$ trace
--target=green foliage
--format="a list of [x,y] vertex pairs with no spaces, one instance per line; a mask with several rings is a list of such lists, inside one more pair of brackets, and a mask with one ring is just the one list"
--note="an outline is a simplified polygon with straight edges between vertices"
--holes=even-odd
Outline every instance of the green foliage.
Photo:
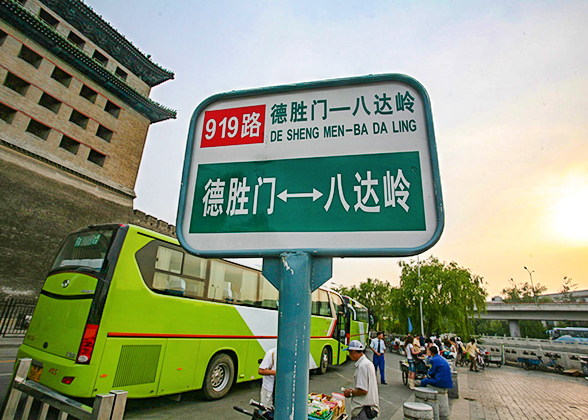
[[522,303],[532,303],[537,299],[538,302],[549,302],[550,298],[543,298],[539,296],[548,289],[546,286],[542,286],[538,283],[533,287],[529,282],[518,284],[512,278],[508,280],[512,286],[504,288],[501,292],[504,302],[509,303],[517,302]]
[[392,331],[394,322],[391,316],[392,311],[391,309],[392,295],[395,289],[387,282],[369,278],[364,282],[348,287],[342,286],[336,289],[340,294],[345,295],[357,300],[368,308],[376,323],[379,323],[380,330]]
[[414,333],[420,333],[420,316],[419,303],[422,295],[425,333],[430,334],[434,332],[452,332],[468,338],[474,331],[471,319],[475,314],[484,310],[487,293],[483,286],[483,278],[474,274],[468,269],[458,266],[456,262],[447,263],[441,262],[433,256],[421,263],[421,279],[419,280],[416,261],[398,263],[402,269],[399,287],[393,287],[388,282],[370,278],[358,285],[334,288],[340,293],[352,297],[366,306],[381,329],[389,332],[408,333],[408,318],[411,318]]
[[566,276],[562,285],[561,289],[559,290],[562,295],[559,299],[560,302],[569,302],[567,303],[575,302],[576,300],[572,293],[577,289],[577,284],[572,284],[572,278],[569,278]]
[[466,338],[474,332],[473,326],[470,319],[477,313],[484,311],[487,293],[483,286],[483,278],[472,273],[469,269],[461,267],[456,262],[444,263],[433,256],[421,263],[420,270],[421,274],[419,280],[417,261],[404,262],[400,260],[399,265],[402,269],[398,291],[392,294],[392,308],[396,318],[400,321],[404,332],[408,332],[408,317],[411,318],[415,332],[420,332],[420,320],[419,301],[423,299],[423,314],[425,333],[430,334],[436,332],[452,332]]
[[474,330],[476,335],[506,336],[510,336],[510,332],[509,327],[507,321],[493,320],[489,320],[473,319]]
[[535,321],[528,320],[524,321],[519,321],[519,325],[521,333],[521,337],[535,338],[540,339],[546,339],[547,337],[546,332],[547,328],[543,325],[541,321]]
[[[475,320],[473,321],[475,332],[478,335],[510,336],[510,331],[508,321],[490,320]],[[547,338],[546,332],[547,328],[539,321],[522,320],[518,322],[521,334],[521,337],[543,339]]]

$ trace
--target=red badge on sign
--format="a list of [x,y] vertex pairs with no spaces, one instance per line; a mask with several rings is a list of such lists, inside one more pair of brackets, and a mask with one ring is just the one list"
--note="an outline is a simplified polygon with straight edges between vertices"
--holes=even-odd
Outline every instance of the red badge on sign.
[[210,111],[205,112],[201,144],[201,148],[247,144],[264,143],[265,113],[266,105],[252,106]]

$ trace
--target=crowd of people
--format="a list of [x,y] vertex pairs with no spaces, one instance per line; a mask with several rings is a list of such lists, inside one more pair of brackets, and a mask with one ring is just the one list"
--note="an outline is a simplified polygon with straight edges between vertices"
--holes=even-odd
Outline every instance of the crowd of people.
[[[403,343],[398,336],[391,340],[384,340],[384,333],[380,331],[370,343],[369,347],[373,355],[371,361],[365,354],[366,349],[363,343],[353,339],[345,350],[349,352],[349,357],[355,364],[354,384],[352,388],[342,389],[346,398],[351,398],[351,420],[360,420],[371,419],[377,416],[379,412],[379,399],[377,373],[379,369],[381,385],[387,385],[385,378],[385,356],[388,346],[398,352],[406,355],[409,368],[408,379],[408,385],[413,390],[416,385],[416,374],[418,365],[429,366],[426,377],[420,381],[420,387],[430,386],[449,389],[453,387],[451,369],[448,360],[471,360],[470,370],[477,370],[475,359],[479,352],[476,342],[473,338],[465,346],[460,337],[454,337],[442,339],[435,335],[428,337],[407,335]],[[261,402],[268,407],[273,407],[274,382],[276,365],[275,347],[266,353],[258,373],[264,377],[261,392]]]

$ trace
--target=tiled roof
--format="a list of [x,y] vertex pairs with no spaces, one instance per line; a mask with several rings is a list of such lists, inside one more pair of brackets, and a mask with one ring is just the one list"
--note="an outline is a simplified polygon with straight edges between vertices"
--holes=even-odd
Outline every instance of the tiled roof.
[[99,15],[95,13],[91,7],[79,0],[41,0],[45,5],[58,14],[92,41],[152,87],[165,81],[174,78],[174,73],[161,67],[150,59],[150,56],[143,53]]
[[0,16],[9,24],[63,60],[101,86],[125,102],[138,112],[145,116],[153,123],[176,117],[176,112],[153,101],[135,90],[71,42],[42,20],[23,7],[18,2],[11,0],[0,0]]

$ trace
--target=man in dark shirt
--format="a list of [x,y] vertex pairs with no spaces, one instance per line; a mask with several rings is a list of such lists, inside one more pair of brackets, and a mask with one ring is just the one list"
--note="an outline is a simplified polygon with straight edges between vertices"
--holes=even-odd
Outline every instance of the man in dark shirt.
[[451,388],[453,387],[451,375],[451,369],[446,359],[439,355],[437,347],[432,346],[428,348],[428,353],[432,356],[429,362],[431,364],[431,368],[428,372],[427,377],[421,381],[421,387],[428,385],[440,388]]

